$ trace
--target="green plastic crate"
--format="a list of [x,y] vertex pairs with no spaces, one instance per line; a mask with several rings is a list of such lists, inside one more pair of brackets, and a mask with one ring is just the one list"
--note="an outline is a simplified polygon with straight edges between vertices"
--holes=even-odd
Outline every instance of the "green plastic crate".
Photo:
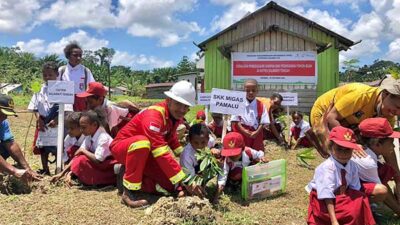
[[284,158],[279,160],[275,160],[267,163],[250,166],[243,168],[242,177],[242,198],[246,200],[255,199],[259,199],[267,197],[285,192],[287,179],[287,162]]

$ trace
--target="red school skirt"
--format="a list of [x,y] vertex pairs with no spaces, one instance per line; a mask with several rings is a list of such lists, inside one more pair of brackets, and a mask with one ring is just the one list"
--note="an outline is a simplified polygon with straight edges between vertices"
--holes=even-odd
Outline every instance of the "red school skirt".
[[[340,225],[375,225],[376,223],[373,217],[368,198],[366,194],[360,191],[355,190],[351,189],[347,189],[345,194],[337,195],[334,201],[336,217]],[[319,200],[317,197],[317,193],[314,189],[310,194],[310,201],[308,210],[308,214],[307,223],[310,225],[330,225],[331,223],[330,217],[324,200]]]

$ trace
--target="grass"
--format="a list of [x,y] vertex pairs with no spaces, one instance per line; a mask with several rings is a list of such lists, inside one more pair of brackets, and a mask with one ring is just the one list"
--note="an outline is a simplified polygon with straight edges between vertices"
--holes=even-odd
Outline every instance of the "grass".
[[[25,195],[0,195],[0,202],[1,208],[0,212],[1,224],[149,224],[144,221],[144,210],[126,208],[122,205],[115,189],[101,190],[82,190],[78,188],[69,188],[62,186],[44,185],[44,188]],[[312,179],[314,171],[298,165],[296,159],[296,151],[286,151],[269,141],[266,148],[266,157],[271,160],[284,158],[288,160],[286,193],[280,196],[246,202],[241,199],[239,191],[223,195],[219,205],[215,208],[217,216],[217,224],[239,224],[292,225],[305,224],[308,204],[308,195],[303,187]],[[29,129],[27,141],[29,147],[32,142],[33,132],[33,126],[28,126],[32,114],[20,113],[18,118],[10,117],[11,127],[17,142],[23,146],[25,135]],[[41,168],[39,156],[32,155],[31,149],[27,147],[22,150],[34,170]],[[400,223],[386,212],[386,221],[380,224],[392,225]],[[19,111],[27,106],[18,103],[27,102],[22,98],[15,97]],[[188,119],[194,118],[196,111],[202,107],[198,106],[192,108],[188,115]],[[315,168],[323,160],[318,156],[316,160],[310,160],[310,165]],[[9,159],[10,164],[13,161]]]

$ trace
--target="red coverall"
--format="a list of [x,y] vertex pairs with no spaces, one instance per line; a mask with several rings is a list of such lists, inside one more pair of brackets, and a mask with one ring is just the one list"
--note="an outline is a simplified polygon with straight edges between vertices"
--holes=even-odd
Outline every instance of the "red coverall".
[[123,179],[123,186],[130,190],[141,190],[152,194],[158,190],[158,186],[170,192],[175,190],[175,184],[179,183],[182,179],[186,177],[179,164],[170,153],[172,149],[176,155],[184,151],[178,140],[176,131],[177,127],[183,120],[176,120],[170,116],[166,102],[164,101],[148,108],[138,114],[126,125],[119,131],[110,146],[111,151],[116,160],[125,165],[125,173]]

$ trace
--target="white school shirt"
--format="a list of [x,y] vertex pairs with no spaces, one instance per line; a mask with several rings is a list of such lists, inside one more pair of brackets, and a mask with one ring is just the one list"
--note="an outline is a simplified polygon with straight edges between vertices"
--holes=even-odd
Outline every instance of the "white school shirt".
[[190,143],[188,143],[184,148],[184,149],[180,156],[180,164],[185,170],[185,172],[192,176],[193,176],[197,173],[195,173],[195,168],[198,164],[198,162],[195,155],[196,153],[196,151]]
[[120,116],[121,117],[126,117],[129,112],[130,111],[126,108],[122,108],[117,106],[112,102],[106,99],[105,98],[102,107],[106,112],[107,114],[107,120],[110,130],[115,126],[119,124],[121,120]]
[[353,161],[349,160],[345,167],[331,156],[319,165],[315,170],[314,176],[312,181],[308,185],[308,189],[312,190],[312,189],[316,190],[318,199],[331,199],[336,198],[334,191],[342,185],[341,178],[341,169],[345,169],[346,175],[347,186],[352,189],[356,190],[360,190],[361,186],[357,165]]
[[81,148],[84,148],[89,151],[95,154],[95,158],[100,161],[104,161],[107,157],[111,155],[111,153],[109,147],[113,139],[105,130],[103,127],[99,127],[93,136],[87,136],[81,146]]
[[356,163],[357,166],[359,171],[359,176],[362,181],[373,183],[381,184],[381,181],[378,174],[378,158],[376,154],[369,148],[368,148],[364,150],[368,155],[365,157],[360,158],[358,157],[352,156],[351,160]]
[[[229,157],[226,157],[224,161],[223,171],[223,175],[218,175],[218,179],[217,177],[219,187],[220,186],[225,186],[228,176],[230,170],[232,170],[237,167],[242,168],[246,167],[250,165],[251,161],[249,157],[246,153],[243,149],[242,154],[241,161],[235,161],[237,162],[231,161]],[[263,157],[264,156],[264,152],[263,151],[259,151],[249,148],[251,151],[252,156],[253,160],[259,159]],[[231,164],[232,166],[229,165]]]
[[[257,119],[258,114],[257,105],[257,100],[255,99],[251,102],[249,102],[246,98],[245,107],[245,112],[241,115],[240,116],[236,115],[232,116],[231,121],[232,122],[239,122],[244,125],[254,127],[252,128],[257,129],[259,125],[259,121]],[[270,123],[270,119],[264,105],[262,105],[263,109],[263,112],[261,116],[260,123],[264,125]]]
[[[39,114],[40,115],[45,117],[48,116],[51,107],[53,107],[54,103],[50,103],[48,100],[48,86],[45,84],[43,84],[40,91],[38,93],[34,93],[32,97],[28,106],[28,110],[32,112],[38,112]],[[65,111],[73,111],[72,104],[65,104]]]
[[[299,128],[301,129],[300,133],[299,138],[305,137],[306,132],[311,129],[310,125],[307,121],[301,120],[299,124],[297,125],[293,122],[292,122],[290,127],[292,128],[294,127]],[[292,135],[291,128],[290,130],[290,135]]]
[[[198,162],[196,156],[195,157],[196,151],[190,143],[188,143],[184,148],[184,149],[180,156],[180,165],[187,170],[185,172],[189,173],[189,175],[195,175],[195,167],[198,166]],[[215,141],[210,134],[210,138],[208,143],[208,147],[211,148],[215,145]]]
[[[65,69],[64,74],[60,74],[62,73],[62,67],[59,68],[59,75],[57,79],[57,80],[70,81],[74,81],[74,84],[75,94],[81,93],[85,91],[85,83],[84,85],[85,77],[85,67],[81,64],[77,65],[73,67],[68,63]],[[95,82],[93,75],[89,69],[87,67],[87,79],[86,88],[90,82]]]
[[72,137],[69,135],[66,136],[64,140],[64,148],[63,161],[65,162],[69,160],[67,153],[67,149],[75,145],[76,146],[81,146],[84,140],[85,140],[85,136],[82,134],[78,140],[76,137]]

